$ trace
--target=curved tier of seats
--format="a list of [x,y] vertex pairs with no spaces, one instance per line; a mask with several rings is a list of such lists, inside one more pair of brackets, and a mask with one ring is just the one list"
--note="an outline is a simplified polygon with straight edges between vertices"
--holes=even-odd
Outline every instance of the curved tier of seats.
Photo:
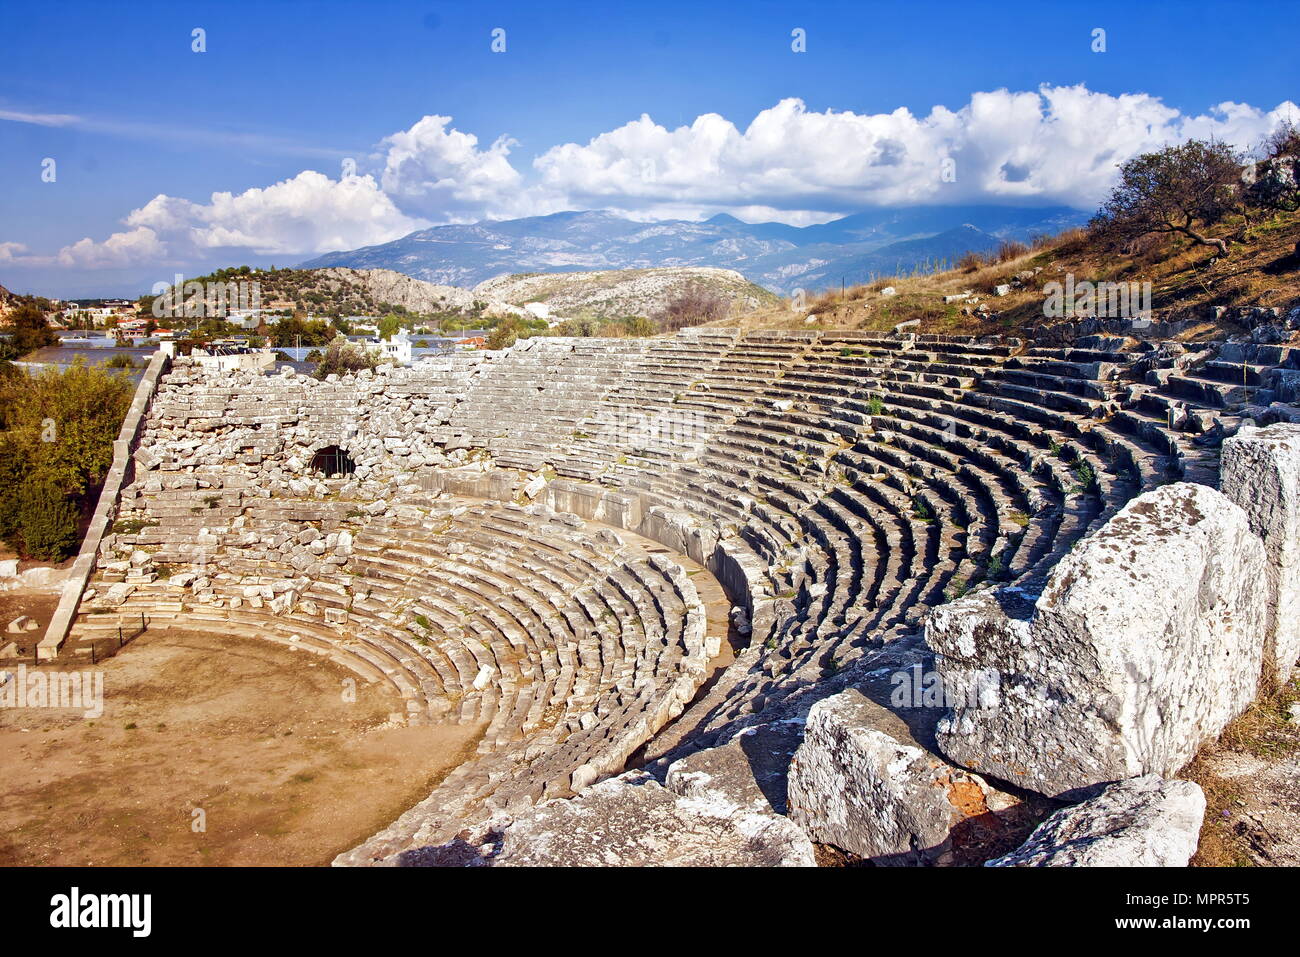
[[[482,727],[475,757],[445,780],[423,811],[451,825],[473,809],[562,794],[612,772],[693,700],[718,641],[687,571],[693,560],[713,571],[753,632],[747,647],[648,751],[709,744],[886,643],[920,629],[928,610],[988,581],[1031,583],[1140,491],[1174,478],[1214,481],[1217,453],[1200,433],[1241,410],[1272,364],[1295,363],[1296,355],[1243,353],[1241,364],[1176,349],[1126,353],[1096,343],[1045,349],[1012,340],[833,332],[754,332],[704,328],[653,341],[534,339],[503,355],[409,370],[395,380],[211,384],[184,374],[162,388],[140,446],[151,450],[120,501],[121,516],[146,524],[110,537],[74,633],[91,638],[137,616],[189,625],[208,621],[330,657],[366,679],[391,683],[412,721],[452,720]],[[293,436],[343,436],[359,428],[369,479],[327,481],[303,475]],[[375,426],[366,417],[366,402],[393,402],[394,414]],[[639,536],[656,539],[677,555],[646,549]]]
[[[339,555],[338,538],[349,522],[336,516],[323,522],[335,541],[318,549],[322,560],[301,570],[267,553],[281,524],[250,507],[239,528],[217,533],[210,576],[154,574],[179,552],[162,546],[121,578],[105,567],[85,601],[73,640],[90,641],[143,617],[151,626],[204,627],[278,642],[332,659],[368,681],[386,681],[405,703],[404,720],[414,724],[450,721],[478,726],[477,758],[457,770],[443,790],[458,808],[558,796],[615,770],[693,697],[723,636],[708,633],[705,608],[687,571],[663,552],[542,508],[503,504],[427,502],[406,504],[360,527]],[[276,511],[290,506],[322,517],[320,503],[280,503]],[[330,541],[312,529],[303,544]],[[210,530],[215,517],[202,510]]]

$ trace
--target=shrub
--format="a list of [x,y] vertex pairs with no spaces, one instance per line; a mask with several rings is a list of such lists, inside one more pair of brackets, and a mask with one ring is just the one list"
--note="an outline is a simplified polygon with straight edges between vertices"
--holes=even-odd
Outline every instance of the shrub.
[[725,317],[729,309],[729,301],[719,293],[699,283],[693,282],[674,298],[668,301],[664,309],[654,317],[662,330],[668,332],[717,320]]
[[13,353],[12,358],[19,358],[28,353],[45,346],[57,344],[60,340],[58,336],[48,325],[41,309],[32,303],[26,303],[11,311],[8,317],[8,323],[13,327],[9,345]]
[[343,374],[375,369],[381,361],[378,354],[368,349],[364,345],[351,342],[344,337],[338,336],[329,342],[324,355],[314,373],[315,378],[323,379],[332,374]]
[[491,350],[496,350],[508,348],[514,345],[525,330],[524,324],[514,317],[510,317],[499,323],[492,331],[486,339],[486,347]]
[[79,360],[63,371],[48,367],[36,375],[21,374],[0,380],[0,537],[26,556],[58,561],[76,547],[79,514],[93,501],[112,460],[112,447],[134,392],[130,380]]
[[983,257],[980,253],[973,251],[968,251],[959,258],[957,262],[957,268],[961,271],[967,273],[975,272],[984,266],[985,262]]
[[[598,321],[592,318],[584,317],[585,318],[568,319],[558,324],[555,329],[557,335],[565,337],[591,337],[599,335],[600,325]],[[489,338],[489,348],[495,348],[491,343]],[[509,342],[513,344],[513,339]]]
[[131,357],[126,355],[119,354],[113,356],[104,364],[106,368],[113,369],[135,369],[135,364]]
[[631,337],[646,337],[655,335],[658,331],[658,327],[652,319],[644,316],[632,316],[621,320],[627,335]]
[[78,509],[66,496],[63,490],[46,480],[34,479],[24,483],[18,496],[18,531],[21,538],[21,551],[29,557],[49,561],[62,561],[75,551],[78,538]]
[[1015,240],[1003,240],[999,245],[996,256],[999,263],[1004,263],[1016,259],[1029,253],[1030,249],[1025,243]]

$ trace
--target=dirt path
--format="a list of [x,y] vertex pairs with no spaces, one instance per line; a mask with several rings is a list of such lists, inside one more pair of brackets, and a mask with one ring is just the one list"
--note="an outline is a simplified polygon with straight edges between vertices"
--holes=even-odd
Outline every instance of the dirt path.
[[267,642],[212,634],[148,632],[102,666],[105,713],[94,721],[73,710],[0,708],[0,865],[324,864],[384,826],[419,800],[474,747],[480,728],[452,727],[389,727],[387,715],[402,709],[394,693],[379,686],[358,685],[354,704],[344,700],[344,683],[351,673],[317,657]]

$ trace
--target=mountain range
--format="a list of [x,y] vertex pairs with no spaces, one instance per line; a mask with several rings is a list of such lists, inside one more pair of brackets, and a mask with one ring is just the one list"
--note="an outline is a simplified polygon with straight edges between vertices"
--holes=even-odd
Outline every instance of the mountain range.
[[328,253],[300,264],[302,268],[343,267],[358,269],[390,269],[432,283],[469,287],[504,274],[691,266],[726,267],[769,289],[786,295],[798,287],[809,291],[952,264],[965,252],[993,250],[1003,239],[1026,240],[1037,234],[1052,234],[1087,221],[1089,213],[1068,207],[935,206],[867,210],[823,224],[798,227],[773,222],[750,224],[723,213],[701,222],[681,220],[641,222],[607,211],[574,211],[518,219],[431,227],[379,245]]

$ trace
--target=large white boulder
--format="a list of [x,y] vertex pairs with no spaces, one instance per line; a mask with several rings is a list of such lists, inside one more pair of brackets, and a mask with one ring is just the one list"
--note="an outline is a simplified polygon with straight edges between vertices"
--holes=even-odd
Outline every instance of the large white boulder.
[[[1181,482],[1140,495],[1059,563],[1037,597],[1014,587],[976,594],[934,610],[925,632],[952,707],[936,729],[939,749],[963,767],[1054,797],[1086,797],[1096,785],[1152,773],[1170,777],[1256,698],[1261,670],[1267,597],[1264,546],[1250,528],[1246,513],[1216,490]],[[975,683],[988,684],[990,674],[996,677],[997,700],[994,705],[963,692]]]
[[1267,553],[1268,611],[1268,632],[1265,644],[1265,667],[1283,683],[1291,677],[1300,654],[1300,424],[1280,423],[1261,429],[1245,427],[1223,443],[1221,459],[1221,490],[1247,513],[1252,530],[1263,539]]
[[787,819],[762,808],[739,805],[720,792],[697,785],[688,796],[661,785],[648,773],[633,771],[597,784],[573,798],[547,801],[510,818],[493,820],[446,844],[407,853],[400,863],[478,866],[816,866],[812,844],[799,828]]
[[962,840],[975,838],[979,829],[998,829],[997,815],[1018,805],[1020,801],[994,788],[980,776],[952,766],[922,745],[901,717],[852,688],[817,702],[810,711],[803,739],[789,772],[789,814],[815,841],[836,846],[879,864],[943,864]]
[[1012,853],[986,863],[990,867],[1185,867],[1197,848],[1207,802],[1201,788],[1193,782],[1146,776],[1109,785],[1099,796],[1057,812],[1036,829],[1027,842]]

